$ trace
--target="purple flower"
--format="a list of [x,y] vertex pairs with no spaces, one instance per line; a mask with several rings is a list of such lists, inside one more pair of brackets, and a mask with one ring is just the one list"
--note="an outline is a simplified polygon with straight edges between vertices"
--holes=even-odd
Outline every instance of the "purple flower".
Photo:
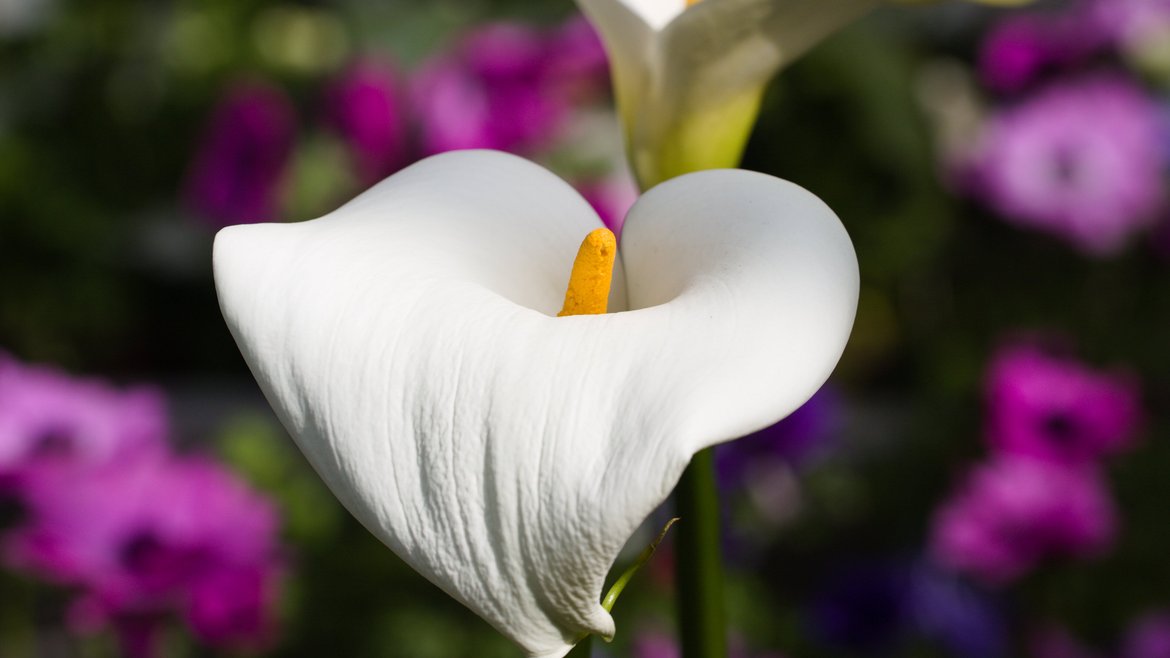
[[411,96],[419,122],[423,149],[427,154],[463,148],[489,148],[530,154],[543,148],[558,136],[573,105],[606,87],[605,55],[597,36],[584,20],[574,19],[549,33],[518,23],[496,23],[483,26],[466,35],[453,50],[425,63],[411,83]]
[[141,387],[119,390],[97,380],[73,378],[52,368],[24,365],[0,352],[0,480],[6,480],[9,491],[17,489],[23,472],[31,467],[49,464],[89,467],[105,464],[128,457],[159,453],[163,450],[168,433],[167,409],[161,394],[153,388]]
[[1009,14],[989,31],[981,45],[979,56],[979,72],[985,84],[996,91],[1010,93],[1020,92],[1048,73],[1067,69],[1083,63],[1093,55],[1109,46],[1108,32],[1100,28],[1097,21],[1091,19],[1086,11],[1075,8],[1069,11]]
[[120,632],[127,652],[150,656],[154,624],[162,624],[169,614],[181,614],[197,637],[210,644],[237,648],[262,646],[271,638],[275,588],[282,568],[276,541],[279,520],[272,505],[223,468],[205,459],[165,457],[124,461],[64,477],[57,471],[43,470],[32,475],[26,497],[30,520],[9,534],[2,548],[7,565],[79,591],[69,620],[81,632],[112,628]]
[[584,102],[609,92],[609,60],[600,37],[590,22],[583,15],[575,15],[553,30],[546,43],[547,55],[545,76],[554,87],[554,92],[564,97]]
[[826,443],[838,428],[842,404],[837,392],[830,386],[826,386],[788,417],[775,424],[739,440],[717,446],[715,455],[717,472],[720,484],[726,488],[737,486],[755,469],[792,464],[800,465],[816,457],[828,447]]
[[1153,232],[1151,238],[1151,245],[1155,254],[1165,261],[1170,261],[1170,217],[1163,217]]
[[1022,577],[1046,558],[1056,556],[1089,557],[1101,554],[1111,545],[1116,534],[1116,513],[1108,491],[1099,474],[1090,467],[1076,467],[1019,457],[1001,456],[974,469],[960,488],[936,513],[931,540],[931,551],[939,564],[977,577],[989,584],[1004,584]]
[[277,587],[281,571],[277,564],[256,563],[241,565],[223,565],[210,569],[192,582],[183,611],[184,617],[196,636],[213,645],[222,646],[262,646],[270,643],[274,632],[272,615],[277,596]]
[[213,112],[188,175],[185,195],[188,204],[216,227],[234,224],[270,221],[276,218],[280,188],[294,144],[296,127],[295,111],[290,100],[280,89],[261,82],[239,83],[230,89]]
[[1128,630],[1122,644],[1121,658],[1170,658],[1170,612],[1160,611],[1145,615],[1137,620]]
[[901,565],[893,565],[878,562],[850,565],[835,572],[814,597],[808,612],[808,620],[814,635],[826,645],[856,652],[868,653],[889,649],[902,640],[910,625],[911,613],[910,598],[912,587],[908,571]]
[[1050,38],[1046,23],[1032,16],[1018,16],[998,23],[987,35],[982,43],[979,58],[979,70],[984,83],[993,89],[1001,91],[1018,91],[1032,82],[1049,63]]
[[1115,46],[1122,47],[1142,40],[1148,35],[1154,35],[1170,27],[1170,0],[1087,0],[1084,13],[1087,21],[1101,33],[1110,38]]
[[1131,50],[1162,39],[1170,28],[1170,0],[1078,0],[1058,10],[1008,14],[989,31],[981,46],[979,61],[980,74],[986,85],[999,92],[1017,93],[1053,74],[1065,73],[1088,65],[1095,56]]
[[1163,141],[1166,127],[1157,105],[1140,86],[1119,75],[1097,75],[1050,86],[1032,97],[993,116],[983,130],[972,163],[973,191],[1011,223],[1060,236],[1090,255],[1108,255],[1121,249],[1131,234],[1151,224],[1164,206],[1163,168],[1167,161]]
[[1006,639],[1006,628],[1001,615],[989,597],[952,576],[927,563],[916,560],[881,560],[850,565],[835,573],[814,598],[808,618],[814,633],[827,645],[861,653],[880,652],[900,646],[910,639],[927,640],[944,647],[953,655],[965,658],[992,658],[1003,655]]
[[992,447],[1002,452],[1070,463],[1091,462],[1129,448],[1134,442],[1142,416],[1139,388],[1135,378],[1128,374],[1096,371],[1073,359],[1051,355],[1035,347],[1020,345],[1003,347],[993,359],[987,375],[986,386],[989,414],[987,437]]
[[330,85],[326,93],[326,117],[333,129],[344,139],[352,155],[358,176],[363,185],[369,185],[395,172],[406,163],[408,156],[406,137],[406,111],[396,75],[391,68],[373,61],[357,62]]
[[993,658],[1006,655],[1007,631],[1005,620],[995,601],[984,592],[926,562],[915,564],[912,573],[912,617],[917,633],[947,648],[950,654],[964,658]]
[[565,103],[547,93],[545,37],[536,29],[519,24],[497,23],[484,26],[467,35],[455,50],[425,64],[417,74],[412,86],[412,96],[421,126],[422,148],[428,153],[468,148],[487,148],[528,153],[548,142],[555,134],[567,111]]

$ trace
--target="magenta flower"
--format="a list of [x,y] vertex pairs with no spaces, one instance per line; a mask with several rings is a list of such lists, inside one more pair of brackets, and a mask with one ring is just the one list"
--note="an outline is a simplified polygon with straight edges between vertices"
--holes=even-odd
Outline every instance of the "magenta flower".
[[1035,347],[1021,345],[1002,348],[991,362],[985,383],[989,414],[987,438],[992,447],[1002,452],[1070,463],[1090,462],[1132,447],[1142,418],[1140,392],[1136,379],[1129,374],[1097,371],[1071,358],[1055,356]]
[[1095,470],[1085,467],[1073,467],[1025,458],[1001,456],[974,469],[960,488],[935,514],[930,548],[939,563],[955,570],[973,575],[990,584],[1004,584],[1020,578],[1049,557],[1065,556],[1086,558],[1098,555],[1110,546],[1116,533],[1116,513],[1105,484]]
[[1044,21],[1032,16],[1016,16],[999,23],[989,32],[982,43],[979,58],[979,70],[985,85],[999,91],[1017,91],[1027,86],[1051,63],[1049,27]]
[[62,465],[97,466],[128,457],[159,453],[164,447],[168,432],[166,404],[159,392],[152,388],[141,387],[119,390],[97,380],[76,379],[51,368],[24,365],[0,352],[0,479],[19,480],[23,471],[31,467],[51,463]]
[[1099,32],[1108,37],[1115,46],[1122,47],[1170,28],[1170,0],[1086,0],[1084,13],[1086,21]]
[[1121,658],[1170,658],[1170,613],[1160,611],[1145,615],[1137,620],[1128,630],[1122,644]]
[[587,101],[608,93],[610,81],[609,74],[609,61],[600,37],[590,22],[584,16],[577,14],[552,31],[548,38],[545,46],[547,53],[545,76],[553,86],[554,93],[573,100]]
[[214,111],[205,129],[186,182],[185,196],[189,206],[217,228],[233,224],[271,221],[276,218],[281,186],[294,144],[296,127],[295,110],[290,100],[279,88],[260,82],[240,83],[229,90]]
[[977,194],[1011,223],[1060,236],[1090,255],[1106,255],[1119,251],[1133,233],[1150,225],[1164,206],[1166,198],[1163,182],[1165,124],[1156,103],[1138,86],[1124,77],[1099,75],[1049,87],[1020,104],[998,112],[985,127],[971,167]]
[[981,45],[979,63],[981,78],[991,88],[997,91],[1011,93],[1019,92],[1050,74],[1066,73],[1073,69],[1086,66],[1097,56],[1142,45],[1143,40],[1157,40],[1170,29],[1170,0],[1078,0],[1058,9],[1025,13],[1011,13],[992,27]]
[[363,61],[355,64],[334,81],[326,93],[326,117],[331,126],[345,141],[353,158],[357,174],[363,185],[370,185],[393,173],[406,164],[409,155],[407,147],[406,118],[407,112],[397,76],[391,67],[372,61]]
[[1170,261],[1170,217],[1163,217],[1153,232],[1151,238],[1151,245],[1155,254],[1165,261]]
[[3,558],[9,566],[80,591],[70,618],[76,630],[85,632],[109,627],[119,631],[127,651],[150,656],[154,624],[162,624],[170,614],[180,613],[197,637],[210,644],[234,648],[263,646],[271,637],[275,588],[282,569],[277,546],[278,517],[271,503],[221,467],[204,459],[161,458],[124,461],[64,478],[56,471],[44,470],[31,477],[26,497],[30,520],[9,534],[3,546]]
[[[451,52],[428,63],[419,72],[412,85],[412,96],[418,115],[423,149],[427,153],[464,149],[494,149],[516,152],[529,152],[540,149],[555,138],[569,109],[569,100],[559,92],[572,83],[569,78],[551,74],[583,65],[576,42],[550,38],[539,30],[514,23],[494,23],[474,30]],[[563,43],[569,43],[570,49],[557,49]],[[591,75],[586,63],[585,75]]]
[[995,91],[1012,93],[1021,91],[1047,74],[1068,69],[1084,62],[1110,45],[1108,34],[1085,10],[1076,8],[1062,12],[1043,12],[1019,14],[1009,14],[989,31],[981,45],[979,56],[979,72],[984,83]]

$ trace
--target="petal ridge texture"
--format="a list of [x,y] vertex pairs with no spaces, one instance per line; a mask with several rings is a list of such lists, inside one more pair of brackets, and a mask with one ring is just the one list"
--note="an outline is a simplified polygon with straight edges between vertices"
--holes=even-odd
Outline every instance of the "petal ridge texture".
[[770,176],[737,170],[701,172],[671,180],[647,193],[631,210],[619,250],[608,314],[555,318],[581,237],[603,224],[586,202],[563,181],[534,163],[493,151],[464,151],[430,157],[389,178],[326,217],[298,224],[232,226],[218,233],[214,249],[215,280],[225,320],[269,402],[318,473],[352,514],[407,563],[536,657],[560,658],[585,631],[611,638],[615,623],[600,604],[604,579],[626,540],[649,513],[666,498],[695,451],[773,423],[803,403],[827,378],[847,341],[856,305],[859,276],[851,242],[835,215],[808,191]]

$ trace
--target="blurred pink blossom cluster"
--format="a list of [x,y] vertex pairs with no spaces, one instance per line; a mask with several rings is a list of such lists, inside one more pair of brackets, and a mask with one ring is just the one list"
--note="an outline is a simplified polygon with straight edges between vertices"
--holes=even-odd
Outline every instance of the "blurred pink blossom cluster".
[[981,78],[988,87],[1000,93],[1018,93],[1043,82],[1045,78],[1056,77],[1095,65],[1095,59],[1108,57],[1139,46],[1141,40],[1153,30],[1170,28],[1170,0],[1075,0],[1052,8],[1007,14],[988,31],[982,46],[979,59]]
[[992,454],[988,460],[973,468],[935,515],[931,547],[937,562],[992,584],[1003,584],[1019,579],[1051,557],[1091,558],[1109,549],[1117,532],[1116,510],[1102,468],[1104,458],[1134,447],[1142,421],[1140,394],[1135,378],[1126,373],[1099,371],[1066,356],[1049,353],[1033,345],[1005,345],[993,359],[986,376],[987,420],[985,441]]
[[296,113],[291,100],[278,88],[262,81],[238,82],[228,89],[211,116],[186,181],[185,197],[190,208],[218,226],[238,223],[271,221],[278,216],[278,200],[293,149],[296,130]]
[[1005,96],[983,125],[962,166],[970,192],[1012,224],[1058,236],[1090,256],[1107,256],[1121,251],[1135,234],[1167,219],[1166,173],[1170,158],[1170,129],[1167,111],[1155,94],[1130,68],[1121,55],[1145,29],[1161,23],[1170,39],[1170,3],[1163,0],[1080,0],[1060,9],[1008,14],[986,36],[980,58],[980,77],[989,89]]
[[1170,26],[1170,0],[1096,0],[1085,4],[1086,22],[1096,27],[1113,47],[1128,50],[1142,47],[1149,38],[1165,37]]
[[[315,103],[321,125],[345,146],[355,184],[366,188],[420,157],[451,150],[484,148],[508,151],[539,159],[549,159],[584,108],[600,106],[608,99],[608,62],[599,38],[583,16],[546,28],[514,22],[478,25],[408,73],[385,57],[369,56],[356,60],[327,83]],[[278,220],[281,195],[285,192],[298,136],[297,106],[287,94],[272,84],[253,80],[231,87],[214,110],[202,136],[186,182],[186,204],[216,226]],[[610,162],[599,168],[594,164],[570,176],[607,223],[617,228],[637,193],[630,177]],[[620,148],[611,160],[621,161]]]
[[557,136],[576,101],[602,95],[608,84],[607,63],[599,40],[585,21],[577,19],[548,31],[517,23],[491,23],[476,27],[451,49],[432,58],[417,71],[410,83],[412,105],[420,131],[421,153],[428,154],[466,148],[488,148],[516,152],[539,151]]
[[177,613],[199,640],[211,645],[235,649],[259,648],[273,639],[273,609],[283,566],[278,543],[279,516],[273,504],[209,457],[175,455],[168,443],[170,431],[164,399],[154,388],[116,389],[100,381],[76,379],[52,369],[26,365],[0,353],[0,508],[0,559],[5,567],[72,592],[67,622],[73,631],[84,634],[112,628],[118,634],[124,654],[133,658],[159,656],[159,632]]

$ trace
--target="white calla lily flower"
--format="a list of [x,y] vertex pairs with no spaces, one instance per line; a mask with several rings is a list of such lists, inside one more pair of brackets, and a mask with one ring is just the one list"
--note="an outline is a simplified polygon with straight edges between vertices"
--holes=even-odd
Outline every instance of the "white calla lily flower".
[[688,171],[736,166],[755,122],[764,88],[773,75],[835,30],[879,5],[882,0],[705,0],[695,3],[685,0],[578,0],[578,5],[597,28],[608,52],[618,109],[625,128],[627,151],[634,171],[644,188]]
[[[705,169],[737,166],[756,118],[765,85],[779,71],[835,31],[884,3],[880,0],[577,0],[578,5],[599,31],[609,56],[619,114],[624,124],[629,159],[644,188],[683,173]],[[1020,5],[1029,0],[975,0],[985,4]],[[924,3],[932,0],[892,0],[904,3]]]
[[803,404],[831,373],[850,334],[858,293],[858,268],[850,239],[832,211],[802,187],[766,175],[736,170],[703,171],[673,180],[646,193],[630,211],[622,237],[608,314],[556,317],[581,238],[603,224],[586,202],[557,176],[521,158],[491,151],[464,151],[434,156],[396,174],[324,218],[298,224],[237,225],[220,231],[214,247],[214,274],[224,318],[264,393],[310,462],[350,512],[406,562],[535,656],[560,658],[587,632],[612,638],[615,623],[599,602],[604,581],[622,546],[645,517],[668,496],[694,452],[773,423]]

